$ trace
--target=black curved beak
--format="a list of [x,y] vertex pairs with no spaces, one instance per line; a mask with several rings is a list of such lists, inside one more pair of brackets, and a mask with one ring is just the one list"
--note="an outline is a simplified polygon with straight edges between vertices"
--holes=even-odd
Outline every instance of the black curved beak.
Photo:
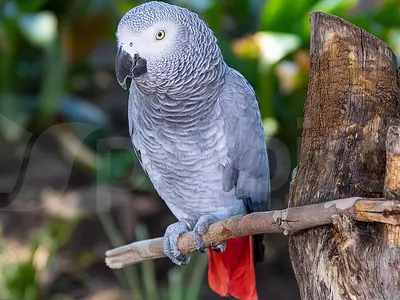
[[126,81],[130,78],[130,79],[138,77],[146,73],[147,71],[147,64],[146,60],[142,58],[136,53],[133,57],[128,53],[122,49],[122,46],[120,46],[117,53],[115,63],[115,70],[117,79],[122,88],[127,89]]

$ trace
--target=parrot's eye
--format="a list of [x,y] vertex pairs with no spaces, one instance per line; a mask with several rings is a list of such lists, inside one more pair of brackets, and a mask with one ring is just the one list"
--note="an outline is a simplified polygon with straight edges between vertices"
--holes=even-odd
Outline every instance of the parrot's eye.
[[162,40],[165,36],[165,31],[163,30],[159,30],[156,34],[156,36],[155,36],[157,40]]

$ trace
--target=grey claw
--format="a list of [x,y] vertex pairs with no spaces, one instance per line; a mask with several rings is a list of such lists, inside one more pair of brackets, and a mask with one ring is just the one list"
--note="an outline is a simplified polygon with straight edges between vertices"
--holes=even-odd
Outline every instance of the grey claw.
[[164,237],[164,253],[170,258],[172,262],[178,265],[184,265],[189,264],[190,258],[183,255],[180,251],[178,247],[178,240],[181,235],[189,231],[189,229],[186,222],[180,222],[182,221],[169,225],[166,230]]
[[214,217],[210,215],[204,215],[199,218],[199,219],[194,227],[193,232],[194,230],[194,241],[195,247],[199,252],[204,253],[208,250],[204,246],[204,244],[202,240],[201,235],[205,234],[208,230],[209,226],[217,221],[218,220]]
[[226,242],[224,242],[220,244],[214,246],[213,244],[211,248],[214,252],[221,253],[219,252],[224,252],[226,249]]
[[181,266],[189,264],[190,261],[190,257],[188,256],[180,255],[180,256],[172,258],[171,261],[176,264],[180,266]]

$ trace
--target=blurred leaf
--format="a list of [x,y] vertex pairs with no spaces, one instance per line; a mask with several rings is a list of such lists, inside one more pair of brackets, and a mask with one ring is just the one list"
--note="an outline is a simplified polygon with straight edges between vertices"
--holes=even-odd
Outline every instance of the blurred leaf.
[[[191,260],[192,268],[190,269],[189,268],[183,269],[184,274],[184,278],[189,278],[189,283],[187,284],[185,300],[194,300],[199,299],[201,288],[204,280],[204,276],[208,265],[208,254],[202,255],[199,253],[191,255]],[[190,274],[187,272],[190,270]]]
[[63,42],[65,54],[67,55],[70,62],[75,63],[87,58],[88,56],[95,48],[106,33],[109,26],[112,20],[110,14],[102,12],[99,13],[74,19],[69,21],[66,26],[66,33]]
[[44,4],[49,0],[16,0],[17,3],[20,10],[24,12],[34,12],[38,10],[44,6]]
[[85,252],[78,254],[75,259],[77,266],[81,269],[86,269],[93,263],[98,259],[97,255],[92,252]]
[[[98,179],[98,183],[109,183],[112,181],[119,181],[128,179],[132,172],[136,172],[132,168],[137,162],[136,157],[132,151],[124,150],[113,150],[106,153],[98,157],[98,163],[96,172]],[[137,185],[135,182],[134,184],[135,188]]]
[[261,50],[255,35],[250,35],[245,37],[235,40],[233,44],[233,50],[237,57],[242,58],[244,58],[259,59],[261,54]]
[[49,47],[54,41],[57,35],[57,18],[54,13],[46,11],[33,14],[24,14],[19,17],[18,20],[21,32],[22,32],[29,42],[38,47],[45,48]]
[[254,58],[260,59],[261,65],[266,68],[268,68],[283,58],[290,53],[298,49],[302,43],[298,35],[273,32],[259,32],[254,35],[237,40],[234,45],[234,51],[239,57]]
[[205,11],[202,14],[210,28],[212,28],[214,33],[218,36],[222,35],[221,34],[221,22],[222,17],[224,14],[222,1],[213,1],[212,5]]
[[35,300],[39,299],[39,287],[36,278],[36,271],[31,260],[20,264],[19,264],[13,275],[8,278],[7,285],[8,291],[9,289],[10,299],[14,299]]
[[[30,300],[36,300],[40,299],[40,287],[37,280],[38,274],[38,268],[44,268],[47,264],[47,255],[54,254],[56,250],[67,241],[69,240],[72,230],[75,226],[76,222],[61,220],[52,220],[48,225],[48,227],[42,228],[36,236],[32,240],[29,246],[30,249],[29,254],[30,258],[27,260],[18,260],[15,262],[6,262],[6,265],[1,264],[2,270],[2,276],[0,276],[6,289],[1,291],[0,299],[6,299],[15,300],[19,299]],[[6,294],[8,298],[1,298]]]
[[93,103],[92,103],[80,98],[76,98],[68,97],[63,100],[60,105],[60,112],[67,120],[71,122],[88,123],[100,126],[104,128],[110,128],[110,123],[109,116],[102,110]]
[[26,127],[28,119],[26,114],[20,113],[18,110],[18,102],[15,101],[17,98],[10,94],[1,94],[2,99],[0,115],[0,132],[7,142],[11,143],[15,143],[27,132]]
[[265,134],[267,138],[274,136],[278,133],[279,129],[279,125],[277,120],[275,118],[269,117],[267,117],[263,119],[263,125]]
[[5,19],[12,19],[16,17],[18,15],[19,11],[15,1],[5,1],[3,0],[2,3],[2,8],[0,11],[0,16],[4,17],[2,18],[0,18],[0,25],[4,20]]
[[57,219],[55,218],[50,221],[45,228],[41,229],[32,241],[32,244],[35,248],[41,245],[49,248],[51,253],[53,253],[56,251],[68,241],[76,227],[80,218],[72,219]]
[[238,21],[249,21],[249,16],[251,13],[251,1],[253,0],[247,0],[235,1],[225,0],[227,5],[226,11],[230,13],[236,22],[239,23]]
[[[130,266],[132,267],[127,267],[122,270],[123,277],[120,271],[114,271],[120,282],[130,293],[132,298],[136,300],[145,300],[141,289],[141,285],[139,277],[138,272],[135,266]],[[99,213],[98,216],[103,228],[113,247],[119,247],[125,243],[121,233],[118,229],[116,225],[108,214],[103,214]]]
[[257,88],[258,86],[257,93],[257,97],[262,119],[269,118],[275,119],[276,115],[273,100],[277,93],[278,93],[277,88],[278,85],[277,80],[272,68],[268,67],[263,67],[259,66],[258,81]]
[[[141,266],[144,289],[147,300],[158,299],[158,294],[156,278],[155,269],[155,265],[153,260],[141,262]],[[137,226],[135,231],[138,240],[145,240],[149,238],[149,235],[146,226]]]
[[[388,35],[389,41],[388,41],[390,45],[391,45],[393,49],[397,54],[399,57],[400,53],[400,28],[396,29],[394,28],[390,30],[389,29]],[[400,59],[398,61],[400,64]]]
[[336,1],[328,0],[322,0],[324,1],[319,1],[313,6],[312,7],[310,11],[324,11],[322,12],[338,15],[342,15],[348,10],[353,7],[357,4],[359,0],[334,0]]
[[239,58],[236,52],[236,39],[232,44],[232,41],[225,38],[219,38],[219,44],[221,49],[224,56],[224,60],[233,68],[237,69],[254,87],[257,82],[257,72],[254,72],[258,65],[257,59],[247,58],[243,57],[243,59]]
[[211,8],[211,7],[215,1],[211,0],[191,1],[193,0],[172,0],[171,2],[176,5],[182,6],[201,13]]
[[298,26],[298,22],[300,21],[302,16],[310,11],[309,7],[313,5],[318,0],[300,0],[296,1],[286,0],[268,0],[262,10],[260,28],[262,30],[268,31],[287,32],[294,33],[299,30]]
[[175,267],[168,272],[169,289],[168,292],[169,296],[169,300],[183,300],[184,295],[183,292],[183,282],[182,274],[181,270]]
[[389,27],[399,27],[400,25],[400,4],[399,0],[386,0],[382,5],[381,7],[377,7],[375,10],[376,13],[373,17],[373,19],[381,24],[381,25]]
[[[1,60],[0,65],[0,117],[0,132],[8,142],[14,143],[20,138],[22,133],[21,129],[24,127],[26,119],[19,111],[19,107],[20,105],[15,94],[15,88],[16,68],[15,66],[18,60],[16,56],[17,42],[18,38],[17,34],[18,30],[18,26],[15,22],[8,20],[5,23],[3,18],[0,18],[0,56]],[[4,11],[0,11],[0,16],[4,15],[6,18],[13,17],[14,12],[16,14],[16,8],[14,2],[7,2],[4,6]],[[10,130],[7,126],[11,125]]]
[[39,112],[43,122],[47,118],[51,117],[58,109],[61,101],[61,98],[64,92],[65,77],[67,74],[67,63],[65,57],[62,52],[60,43],[58,39],[53,42],[51,46],[47,49],[45,59],[45,73],[43,77],[41,94],[40,101],[40,108]]
[[116,0],[118,1],[109,0],[109,1],[114,8],[115,10],[121,18],[126,12],[127,12],[134,7],[140,4],[138,0]]

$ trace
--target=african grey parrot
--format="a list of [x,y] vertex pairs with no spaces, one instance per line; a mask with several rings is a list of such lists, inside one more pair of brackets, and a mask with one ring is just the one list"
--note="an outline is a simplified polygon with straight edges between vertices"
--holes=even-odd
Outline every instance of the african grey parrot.
[[[184,8],[166,3],[153,1],[135,7],[125,14],[118,25],[116,36],[118,49],[115,66],[117,79],[121,86],[126,88],[127,80],[131,80],[128,107],[129,131],[134,149],[143,168],[148,175],[158,193],[179,221],[167,227],[164,237],[164,252],[175,264],[182,265],[190,261],[178,249],[177,242],[180,235],[191,230],[195,231],[195,248],[205,253],[201,237],[212,223],[230,216],[268,210],[269,206],[269,169],[264,131],[257,101],[253,89],[243,76],[225,63],[215,36],[205,23],[194,13]],[[262,259],[263,253],[262,236],[229,239],[226,244],[219,245],[210,250],[209,283],[212,289],[222,296],[231,295],[241,299],[257,299],[255,283],[254,262]]]

